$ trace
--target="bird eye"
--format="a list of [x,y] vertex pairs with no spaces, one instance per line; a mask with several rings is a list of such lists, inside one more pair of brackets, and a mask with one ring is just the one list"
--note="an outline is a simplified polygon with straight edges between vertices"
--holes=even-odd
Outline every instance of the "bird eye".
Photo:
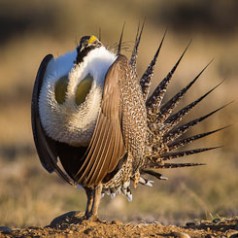
[[56,83],[55,86],[55,97],[56,101],[60,104],[63,104],[65,101],[67,91],[68,81],[68,77],[66,76],[61,77]]
[[78,85],[76,89],[75,98],[75,102],[78,106],[79,105],[85,101],[86,97],[90,91],[92,85],[93,79],[94,78],[90,75],[87,75]]

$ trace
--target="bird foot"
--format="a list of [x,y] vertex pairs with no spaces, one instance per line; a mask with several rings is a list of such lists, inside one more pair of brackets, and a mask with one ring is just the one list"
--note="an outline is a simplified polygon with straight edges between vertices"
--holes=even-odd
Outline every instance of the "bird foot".
[[72,211],[61,215],[53,219],[48,227],[50,227],[60,229],[66,229],[70,227],[70,225],[75,224],[89,223],[96,222],[105,223],[105,221],[100,220],[97,215],[87,214],[87,215],[82,212],[78,211]]
[[85,214],[84,218],[84,222],[97,222],[104,223],[104,221],[100,220],[97,215],[89,214]]

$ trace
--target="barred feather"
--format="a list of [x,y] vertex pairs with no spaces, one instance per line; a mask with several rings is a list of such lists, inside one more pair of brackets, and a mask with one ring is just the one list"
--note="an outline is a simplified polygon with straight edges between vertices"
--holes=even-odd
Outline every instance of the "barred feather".
[[166,154],[161,155],[163,161],[174,159],[186,156],[195,154],[207,151],[217,149],[222,147],[220,146],[216,146],[218,147],[210,147],[194,149],[190,150],[174,152],[164,153]]
[[208,118],[217,112],[221,110],[230,104],[231,103],[229,103],[207,114],[182,125],[174,128],[175,129],[172,129],[167,133],[163,136],[163,142],[164,144],[168,144],[168,143],[173,141],[178,138],[183,134],[190,128],[193,126],[197,125],[199,123]]
[[129,64],[131,65],[132,69],[132,70],[135,74],[136,70],[137,60],[138,53],[138,49],[141,39],[142,34],[144,27],[145,23],[145,19],[140,30],[140,23],[138,26],[137,33],[135,41],[135,43],[132,53],[131,58]]
[[152,76],[153,78],[154,69],[160,51],[163,44],[164,39],[167,31],[166,30],[163,36],[159,46],[152,60],[148,66],[146,70],[142,76],[140,80],[140,84],[142,89],[142,91],[145,101],[147,100],[149,94],[151,82]]
[[147,169],[149,168],[146,168],[142,170],[142,172],[153,176],[160,180],[168,180],[168,178],[163,175],[159,172],[151,169],[152,168]]
[[[190,45],[191,42],[189,43],[172,69],[156,88],[148,99],[147,99],[149,92],[150,85],[154,70],[155,65],[165,37],[165,33],[160,44],[152,60],[143,75],[140,81],[141,86],[144,98],[146,100],[147,116],[147,120],[149,131],[148,153],[146,162],[142,171],[142,172],[153,175],[154,171],[153,169],[174,168],[203,165],[203,163],[163,163],[165,161],[199,153],[220,148],[221,147],[211,147],[199,148],[182,151],[172,152],[175,150],[199,139],[213,134],[226,128],[226,126],[215,130],[202,133],[181,139],[178,138],[191,128],[227,106],[227,104],[205,115],[178,126],[178,123],[199,103],[218,87],[222,82],[217,85],[204,94],[181,109],[177,113],[172,114],[177,105],[211,63],[211,61],[204,67],[192,81],[183,88],[169,100],[161,106],[164,97],[169,83],[172,77],[185,54]],[[162,175],[156,171],[155,174],[159,180]]]
[[190,45],[190,42],[187,47],[185,49],[180,57],[171,70],[167,75],[160,83],[153,92],[146,102],[147,112],[148,116],[150,119],[155,117],[159,110],[159,108],[166,92],[167,88],[168,85],[172,77],[181,61],[184,56]]
[[226,129],[229,126],[225,126],[227,127],[224,127],[211,131],[203,133],[202,133],[195,135],[192,136],[184,139],[177,140],[167,144],[169,151],[171,151],[177,149],[186,145],[195,141],[196,140],[200,139],[213,134],[222,130]]
[[160,133],[163,134],[174,127],[176,125],[182,120],[184,116],[188,114],[195,106],[205,98],[218,87],[224,82],[221,82],[199,98],[194,101],[183,108],[176,113],[173,114],[168,117],[164,122],[165,126],[166,125],[163,129],[163,132]]
[[154,164],[153,169],[164,169],[179,168],[186,167],[197,166],[206,165],[203,163],[165,163],[160,165],[155,165]]
[[200,72],[187,86],[182,89],[174,96],[168,101],[163,105],[161,107],[158,114],[157,118],[156,123],[161,123],[161,121],[163,121],[171,114],[173,110],[177,105],[183,97],[185,94],[191,87],[199,78],[206,69],[211,63],[212,61],[208,63]]

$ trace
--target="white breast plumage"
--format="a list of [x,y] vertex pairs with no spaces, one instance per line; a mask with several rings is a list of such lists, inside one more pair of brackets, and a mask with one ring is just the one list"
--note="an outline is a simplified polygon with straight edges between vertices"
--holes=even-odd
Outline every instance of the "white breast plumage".
[[[62,142],[72,145],[81,146],[87,146],[93,133],[101,103],[103,88],[105,76],[109,68],[116,58],[115,54],[112,53],[102,46],[91,51],[88,54],[80,64],[76,65],[74,63],[77,56],[77,50],[71,52],[50,61],[47,68],[39,99],[39,109],[42,125],[47,135],[53,139]],[[85,101],[78,106],[75,101],[75,95],[78,84],[88,75],[90,75],[93,79],[92,85],[90,90],[86,97]],[[58,103],[55,97],[55,84],[62,76],[68,76],[67,92],[63,104]]]

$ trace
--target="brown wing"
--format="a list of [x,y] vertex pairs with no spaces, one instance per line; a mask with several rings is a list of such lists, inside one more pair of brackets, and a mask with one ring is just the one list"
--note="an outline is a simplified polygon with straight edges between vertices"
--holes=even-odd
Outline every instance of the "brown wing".
[[47,171],[51,173],[55,171],[66,181],[71,184],[75,183],[66,175],[66,174],[57,164],[57,156],[56,142],[54,141],[46,135],[43,129],[40,121],[39,110],[39,96],[40,92],[43,82],[48,63],[52,60],[53,56],[49,54],[43,59],[38,71],[35,82],[33,90],[32,99],[31,111],[32,127],[34,140],[37,151],[40,159],[43,166]]
[[128,65],[126,57],[122,56],[118,56],[117,60],[112,65],[109,69],[105,81],[102,103],[97,122],[90,144],[86,153],[85,161],[77,174],[78,182],[86,186],[94,186],[101,182],[106,175],[114,170],[126,152],[123,140],[122,127],[121,93],[120,86],[123,81],[126,80],[126,76],[125,72],[122,68]]

